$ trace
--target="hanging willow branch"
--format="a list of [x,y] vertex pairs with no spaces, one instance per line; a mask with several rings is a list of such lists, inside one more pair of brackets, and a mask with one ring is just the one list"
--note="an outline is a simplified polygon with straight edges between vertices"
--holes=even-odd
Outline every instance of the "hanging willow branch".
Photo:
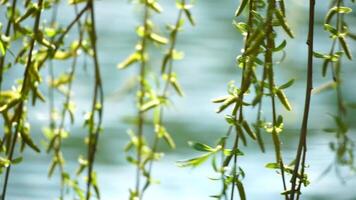
[[[314,57],[321,59],[323,59],[322,70],[322,76],[325,77],[329,69],[331,76],[333,80],[328,82],[315,90],[314,94],[325,90],[335,88],[337,105],[337,113],[332,116],[333,120],[335,123],[336,127],[328,127],[323,130],[326,132],[335,134],[335,141],[329,143],[331,150],[335,152],[335,162],[334,166],[338,176],[343,179],[338,168],[341,166],[347,166],[352,171],[356,170],[354,159],[354,142],[349,135],[349,124],[346,122],[347,118],[347,112],[349,108],[355,108],[353,103],[346,102],[343,95],[342,86],[343,81],[341,73],[343,68],[343,64],[342,62],[345,57],[350,60],[352,60],[352,53],[349,47],[348,39],[355,40],[356,38],[354,33],[352,33],[345,18],[347,14],[351,14],[352,10],[350,7],[345,6],[345,2],[342,0],[333,0],[329,10],[326,15],[324,23],[324,28],[330,35],[332,42],[330,50],[328,53],[322,53],[314,52]],[[323,175],[333,167],[332,163],[325,171]]]
[[[65,60],[72,59],[71,67],[68,72],[61,74],[56,78],[51,60],[49,64],[49,74],[50,78],[49,83],[49,111],[50,109],[49,118],[50,120],[49,127],[44,129],[44,133],[48,140],[47,153],[53,151],[53,157],[48,172],[48,176],[51,177],[57,167],[58,167],[60,175],[60,194],[59,198],[60,200],[64,199],[64,192],[66,187],[72,188],[76,192],[78,196],[83,196],[78,188],[78,183],[70,178],[70,174],[65,169],[65,160],[62,151],[62,140],[68,138],[70,133],[66,130],[65,131],[66,118],[69,114],[71,125],[74,121],[75,104],[72,100],[72,89],[77,62],[79,49],[82,48],[83,36],[82,24],[79,19],[77,22],[78,28],[79,39],[72,42],[70,46],[66,51],[62,50],[56,53],[53,59],[60,60]],[[55,3],[53,12],[52,21],[50,27],[46,28],[49,32],[53,32],[53,40],[59,30],[56,26],[57,5]],[[57,113],[55,106],[55,96],[54,92],[57,90],[64,95],[64,101],[60,113]],[[75,14],[78,15],[78,8],[76,4],[74,6]]]
[[94,170],[94,163],[99,139],[99,135],[102,130],[103,108],[104,98],[102,82],[98,57],[97,44],[97,38],[95,18],[94,4],[94,0],[89,0],[87,5],[90,18],[86,22],[87,29],[87,33],[89,37],[90,43],[92,50],[92,54],[94,69],[94,84],[93,99],[92,103],[91,112],[87,113],[85,125],[88,127],[88,137],[86,138],[86,142],[88,146],[87,159],[87,165],[88,169],[87,171],[87,175],[86,200],[91,199],[91,188],[93,187],[94,190],[98,199],[100,199],[100,195],[98,186],[97,181],[97,176]]
[[[123,69],[135,63],[140,62],[139,78],[138,103],[138,117],[136,133],[129,131],[131,140],[124,150],[128,152],[134,147],[136,151],[136,158],[129,156],[127,157],[128,161],[136,165],[136,178],[135,189],[130,190],[130,199],[143,199],[144,193],[153,182],[152,174],[153,162],[162,157],[162,153],[158,151],[158,147],[160,140],[164,139],[171,148],[175,148],[174,141],[164,125],[164,108],[169,105],[169,88],[172,87],[180,96],[184,95],[177,79],[177,75],[173,72],[173,61],[183,58],[183,53],[175,49],[178,33],[182,28],[184,14],[191,24],[194,25],[194,20],[190,11],[192,5],[186,3],[186,0],[177,2],[177,7],[179,10],[177,19],[174,25],[168,25],[169,40],[155,32],[153,22],[150,20],[151,12],[161,13],[162,9],[157,1],[148,1],[146,0],[141,2],[144,10],[142,25],[137,28],[137,33],[141,39],[136,47],[136,51],[125,60],[117,66],[119,69]],[[170,43],[167,53],[163,56],[161,69],[159,75],[154,74],[149,68],[148,64],[149,59],[148,46],[153,43],[159,45],[163,45]],[[151,147],[147,144],[145,139],[147,135],[144,130],[145,114],[153,109],[153,116],[154,138]],[[148,73],[152,73],[154,77],[159,76],[163,77],[161,81],[163,86],[162,92],[156,92],[151,85],[147,75]],[[145,182],[141,185],[142,177]]]
[[[280,170],[284,191],[288,190],[287,189],[285,178],[284,164],[281,151],[281,142],[279,136],[282,129],[281,127],[283,124],[283,120],[282,116],[278,116],[278,120],[277,118],[276,103],[275,98],[277,95],[282,96],[283,100],[285,98],[282,89],[276,88],[274,80],[275,74],[274,76],[273,61],[273,50],[275,47],[273,24],[273,16],[275,12],[283,12],[276,10],[276,2],[273,0],[269,0],[267,8],[266,27],[266,41],[265,64],[264,68],[265,68],[267,76],[272,108],[272,139],[274,144],[276,157],[276,163]],[[285,105],[288,110],[291,110],[289,103],[286,102]],[[285,199],[288,199],[288,195],[285,193]]]
[[290,200],[299,199],[301,187],[301,183],[307,184],[306,175],[304,174],[305,170],[306,155],[307,149],[307,142],[308,124],[309,114],[310,108],[311,94],[313,87],[313,60],[314,38],[314,27],[315,5],[315,0],[309,0],[309,28],[307,41],[308,49],[308,55],[307,76],[307,80],[305,101],[303,118],[302,123],[299,142],[297,153],[294,166],[293,174],[291,179],[291,183]]
[[[170,31],[169,38],[170,46],[167,53],[163,56],[161,71],[163,82],[163,90],[159,96],[161,103],[155,108],[154,113],[154,122],[155,134],[152,147],[152,155],[157,154],[159,142],[163,138],[171,148],[175,148],[175,144],[172,138],[165,128],[163,120],[164,120],[164,109],[167,104],[165,103],[169,98],[168,94],[170,86],[179,94],[177,95],[183,96],[182,90],[178,82],[176,74],[173,71],[173,61],[183,58],[183,52],[180,52],[175,49],[178,37],[178,32],[181,30],[184,23],[183,16],[184,13],[188,19],[193,26],[195,23],[190,13],[190,9],[192,5],[187,4],[185,0],[182,0],[176,4],[179,10],[177,18],[175,24],[168,26]],[[145,183],[140,194],[141,195],[140,199],[142,199],[144,193],[152,182],[152,178],[151,176],[154,160],[155,159],[150,159],[148,162],[145,177],[146,177]]]
[[[32,94],[32,104],[35,105],[37,99],[44,101],[44,97],[39,89],[39,84],[43,81],[39,72],[46,61],[56,59],[65,59],[74,55],[78,47],[73,47],[70,52],[63,52],[60,48],[64,43],[63,41],[65,37],[76,23],[80,20],[81,16],[89,9],[86,5],[69,24],[64,28],[53,29],[52,27],[44,27],[40,26],[41,22],[41,13],[46,9],[51,9],[56,2],[52,2],[53,4],[47,4],[44,6],[44,1],[39,1],[37,4],[26,1],[24,5],[25,11],[22,15],[16,8],[16,1],[13,1],[13,7],[10,7],[9,23],[12,23],[14,32],[5,43],[1,40],[2,60],[2,65],[5,66],[5,54],[8,50],[13,54],[15,58],[13,63],[6,64],[7,68],[17,64],[25,66],[25,71],[20,86],[13,86],[14,90],[1,91],[0,111],[4,120],[4,128],[5,132],[3,138],[0,142],[1,145],[0,152],[5,154],[6,158],[1,157],[1,161],[6,161],[6,163],[1,162],[0,168],[0,172],[5,169],[3,192],[1,198],[4,200],[6,195],[7,185],[10,173],[11,165],[19,163],[23,157],[13,158],[18,141],[20,140],[21,144],[20,149],[22,152],[26,145],[39,153],[39,149],[30,136],[30,125],[27,121],[27,102]],[[16,55],[10,49],[10,42],[21,39],[25,42],[23,46]],[[32,30],[24,27],[23,22],[31,19],[33,16],[34,25]],[[58,80],[50,84],[62,84],[63,80]],[[63,161],[57,160],[56,165]],[[68,176],[64,174],[65,179],[68,180]],[[56,151],[58,156],[60,156],[59,151]],[[64,135],[62,130],[60,136]],[[72,182],[72,187],[76,186]],[[16,124],[15,128],[12,124]]]
[[[283,28],[287,35],[293,38],[293,34],[285,18],[285,12],[284,1],[278,1],[270,0],[265,3],[265,1],[253,1],[243,0],[235,13],[237,17],[247,10],[248,14],[247,23],[241,22],[234,22],[235,28],[245,36],[245,42],[242,55],[237,57],[237,63],[242,69],[241,86],[238,88],[231,82],[228,89],[229,95],[219,98],[213,100],[214,103],[221,103],[220,108],[216,111],[219,113],[229,108],[233,108],[230,115],[224,116],[230,126],[226,135],[220,139],[215,147],[211,147],[207,145],[199,143],[191,143],[196,150],[208,152],[201,156],[182,162],[182,166],[196,166],[204,162],[210,157],[212,157],[214,171],[220,174],[220,178],[223,187],[219,194],[212,196],[218,199],[233,199],[235,195],[235,186],[239,193],[240,199],[245,199],[246,196],[242,182],[245,174],[241,167],[239,167],[237,157],[243,155],[239,147],[239,142],[247,146],[247,135],[253,140],[257,140],[262,152],[264,152],[265,148],[261,134],[261,128],[272,135],[276,156],[276,162],[269,163],[265,166],[274,170],[279,170],[282,178],[284,192],[282,193],[288,200],[285,172],[291,173],[291,165],[286,166],[283,164],[281,143],[279,136],[283,129],[283,117],[277,114],[276,103],[277,98],[286,110],[291,110],[290,104],[283,90],[293,85],[293,79],[276,88],[274,69],[273,54],[283,50],[286,45],[285,39],[279,46],[275,46],[276,34],[273,27],[277,26]],[[264,97],[268,97],[271,99],[272,115],[272,122],[265,122],[262,118],[262,102]],[[253,129],[244,117],[243,112],[244,108],[253,107],[257,106],[257,119]],[[256,94],[251,103],[244,101],[244,96],[250,95],[252,86]],[[220,151],[221,166],[218,167],[216,161],[218,154]],[[228,140],[233,140],[233,145],[231,149],[226,148]],[[230,139],[233,130],[236,134],[235,139]],[[267,13],[265,18],[259,13]],[[268,88],[269,93],[265,93],[264,88]],[[261,80],[257,78],[260,71]],[[231,188],[230,194],[226,191]],[[261,56],[265,57],[262,62]],[[262,70],[257,68],[261,66]]]
[[[34,143],[30,137],[29,134],[30,125],[26,121],[26,101],[32,89],[33,90],[37,91],[35,84],[36,81],[39,81],[39,77],[31,77],[30,73],[36,73],[34,64],[32,58],[35,45],[35,38],[32,38],[30,42],[29,47],[25,70],[23,77],[24,77],[20,91],[19,95],[22,97],[19,103],[15,107],[14,115],[11,120],[11,125],[16,123],[13,134],[10,129],[10,136],[9,141],[12,137],[11,145],[6,153],[9,164],[6,169],[4,182],[1,196],[2,200],[5,200],[7,189],[8,182],[11,168],[11,163],[13,159],[15,148],[19,136],[19,134],[22,140],[22,147],[25,143],[38,152],[41,150],[37,147]],[[41,15],[41,11],[43,4],[43,0],[39,0],[38,3],[38,11],[37,11],[33,28],[33,33],[38,33],[39,29]]]

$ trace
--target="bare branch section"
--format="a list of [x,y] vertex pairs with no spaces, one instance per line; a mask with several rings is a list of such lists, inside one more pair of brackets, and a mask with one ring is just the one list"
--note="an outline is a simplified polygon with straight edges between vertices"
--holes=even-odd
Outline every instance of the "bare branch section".
[[306,159],[307,145],[308,124],[310,108],[311,96],[312,91],[313,87],[313,62],[314,40],[314,29],[315,7],[315,0],[309,0],[309,26],[307,43],[308,47],[308,55],[307,74],[307,78],[306,93],[303,118],[302,123],[299,142],[293,173],[291,180],[291,185],[290,200],[299,199],[301,187],[302,183],[306,184],[305,166]]

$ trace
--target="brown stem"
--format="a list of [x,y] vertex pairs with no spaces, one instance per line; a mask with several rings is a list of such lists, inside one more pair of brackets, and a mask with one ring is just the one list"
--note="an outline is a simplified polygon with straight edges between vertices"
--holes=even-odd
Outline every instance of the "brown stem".
[[[91,196],[90,190],[91,190],[93,175],[93,171],[95,159],[99,137],[102,121],[102,114],[103,110],[102,108],[104,99],[102,98],[104,97],[102,84],[100,68],[97,51],[97,46],[96,42],[97,38],[96,29],[95,19],[94,2],[93,0],[88,1],[88,8],[90,12],[90,16],[92,25],[92,29],[90,34],[92,49],[93,47],[93,59],[94,63],[95,81],[92,108],[91,114],[92,120],[90,121],[94,121],[96,112],[98,115],[98,121],[96,125],[90,125],[89,133],[88,154],[88,171],[87,175],[88,179],[86,191],[86,200],[89,200]],[[100,108],[96,108],[98,103],[100,104]]]
[[[314,32],[314,27],[315,5],[315,0],[309,0],[309,27],[307,43],[308,47],[308,57],[307,76],[307,80],[306,93],[304,111],[303,118],[300,135],[299,143],[297,151],[295,166],[291,180],[291,185],[292,185],[290,194],[291,200],[295,200],[295,192],[300,193],[300,189],[296,188],[298,172],[299,172],[299,167],[301,167],[303,173],[304,173],[305,164],[307,148],[307,133],[309,113],[310,110],[311,94],[313,86],[313,54]],[[298,179],[303,179],[304,175],[302,173]],[[297,199],[299,195],[298,193]]]

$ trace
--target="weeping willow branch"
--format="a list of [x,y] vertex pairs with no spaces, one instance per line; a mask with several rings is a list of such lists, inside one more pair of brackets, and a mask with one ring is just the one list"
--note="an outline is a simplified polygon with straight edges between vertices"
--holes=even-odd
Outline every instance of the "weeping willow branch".
[[[281,153],[281,142],[279,137],[279,133],[277,130],[281,122],[277,122],[276,104],[275,100],[276,92],[274,80],[275,74],[274,76],[273,63],[273,49],[275,48],[273,24],[273,18],[274,10],[276,6],[276,2],[273,0],[269,0],[268,3],[266,22],[266,42],[265,63],[264,69],[266,70],[267,78],[268,78],[272,109],[272,124],[273,128],[272,132],[272,136],[275,149],[276,159],[276,163],[278,163],[280,171],[281,171],[281,175],[283,186],[284,191],[288,190],[287,189],[285,178],[284,168],[284,164]],[[289,199],[287,194],[285,194],[285,200]]]
[[327,76],[327,71],[330,67],[331,74],[333,81],[328,83],[324,87],[320,87],[315,90],[314,94],[333,87],[335,89],[337,105],[337,113],[331,116],[336,126],[334,127],[328,127],[323,130],[326,132],[335,134],[335,140],[329,143],[331,150],[335,152],[335,160],[333,164],[330,164],[322,174],[323,177],[334,165],[336,171],[336,175],[343,181],[345,180],[340,173],[339,166],[347,166],[352,171],[356,171],[356,167],[354,161],[354,142],[350,136],[349,138],[349,125],[346,121],[347,117],[347,112],[349,108],[353,108],[352,103],[346,102],[343,95],[342,88],[342,81],[343,83],[341,72],[343,67],[342,62],[345,57],[350,60],[352,60],[352,54],[347,39],[356,39],[349,26],[345,18],[345,16],[351,13],[352,9],[346,5],[343,0],[333,0],[331,3],[330,8],[325,17],[324,28],[330,35],[332,42],[330,50],[328,53],[322,53],[314,52],[314,57],[323,59],[322,70],[322,76]]
[[[177,82],[176,83],[176,78],[173,74],[173,64],[174,56],[176,52],[175,48],[177,40],[177,35],[182,25],[182,20],[184,9],[186,6],[185,0],[182,0],[178,13],[177,19],[174,26],[170,34],[170,46],[168,52],[164,57],[162,63],[162,67],[161,72],[166,79],[164,83],[163,90],[160,96],[163,99],[167,99],[168,97],[169,86],[171,85],[176,86]],[[160,105],[157,109],[158,109],[159,115],[157,122],[155,122],[155,130],[156,134],[155,134],[151,152],[153,156],[156,154],[159,142],[162,137],[166,139],[171,148],[175,148],[175,145],[173,141],[166,131],[164,127],[163,116],[164,109],[164,105]],[[140,193],[141,195],[140,199],[142,199],[144,193],[147,189],[151,183],[151,175],[154,161],[155,160],[151,159],[148,164],[147,177],[144,185]],[[165,68],[168,63],[168,70]],[[180,94],[180,90],[176,91]]]
[[[146,52],[146,46],[148,38],[148,32],[149,8],[148,1],[145,1],[144,6],[143,26],[144,30],[144,35],[142,38],[141,43],[140,56],[142,60],[140,66],[139,89],[140,93],[138,101],[138,102],[141,107],[144,103],[144,97],[146,89],[145,90],[146,62],[145,56]],[[141,186],[140,187],[142,159],[143,136],[144,114],[144,112],[140,109],[138,112],[138,116],[137,135],[138,137],[137,158],[136,179],[135,192],[134,196],[140,197],[142,195],[140,194],[139,194]]]
[[[308,47],[308,55],[307,76],[307,80],[305,101],[303,118],[302,123],[299,141],[293,174],[291,180],[291,185],[290,200],[299,199],[300,191],[300,185],[304,180],[305,163],[306,159],[307,145],[308,121],[310,108],[311,94],[313,87],[313,60],[314,38],[314,27],[315,5],[315,0],[309,0],[309,27],[307,43]],[[299,174],[299,169],[301,170]],[[299,183],[297,182],[299,179]]]
[[[12,23],[13,23],[14,19],[13,19],[15,14],[17,2],[17,0],[13,0],[12,2],[11,9],[10,18],[8,20],[5,31],[5,36],[8,37],[10,36],[10,32]],[[1,52],[0,61],[0,91],[2,90],[3,74],[5,62],[6,52],[6,50],[4,56]],[[0,147],[2,146],[0,143]]]
[[[23,128],[25,122],[23,118],[24,118],[24,107],[30,91],[31,87],[33,87],[33,83],[31,79],[29,74],[31,69],[29,68],[33,67],[32,58],[35,44],[35,40],[36,39],[32,38],[30,44],[30,48],[28,53],[28,57],[25,70],[23,77],[24,77],[21,89],[21,95],[23,99],[17,106],[13,120],[11,124],[16,124],[15,128],[15,132],[10,135],[13,135],[13,139],[9,151],[7,152],[8,160],[12,161],[18,136],[21,130],[22,134],[21,135],[24,140],[24,134],[21,129]],[[39,10],[36,15],[33,30],[34,33],[38,33],[40,21],[41,15],[41,11],[43,4],[43,0],[38,0],[38,4]],[[5,200],[7,189],[8,181],[10,173],[11,167],[11,162],[6,169],[4,182],[1,196],[2,200]]]
[[[88,140],[88,152],[87,156],[88,164],[87,179],[86,196],[86,200],[89,200],[91,196],[91,187],[93,186],[97,196],[100,200],[100,195],[98,185],[97,186],[96,174],[93,169],[94,167],[95,156],[96,154],[99,137],[101,130],[104,98],[103,89],[97,50],[97,39],[95,19],[94,0],[90,0],[88,3],[88,7],[90,14],[90,24],[91,26],[88,33],[90,38],[91,45],[93,50],[93,57],[95,77],[94,90],[92,106],[91,112],[88,119],[89,119],[88,124],[89,129]],[[97,123],[95,121],[97,116]]]

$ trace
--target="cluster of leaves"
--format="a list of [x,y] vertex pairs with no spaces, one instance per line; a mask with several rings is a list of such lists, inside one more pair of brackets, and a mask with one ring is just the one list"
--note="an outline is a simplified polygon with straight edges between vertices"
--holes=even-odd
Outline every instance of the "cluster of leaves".
[[[262,130],[270,134],[273,140],[276,157],[276,161],[271,163],[266,164],[266,167],[278,171],[282,178],[284,192],[281,193],[288,197],[285,174],[292,174],[293,170],[293,162],[289,165],[285,165],[282,158],[281,143],[279,136],[283,130],[283,116],[277,114],[277,104],[276,99],[278,99],[281,105],[289,112],[292,108],[283,90],[293,85],[294,79],[278,86],[274,82],[275,77],[274,68],[279,62],[273,61],[273,55],[279,52],[283,52],[287,42],[284,40],[277,45],[277,32],[273,29],[280,27],[289,37],[293,38],[293,33],[286,20],[284,1],[278,1],[272,0],[264,1],[242,0],[234,16],[240,16],[245,10],[248,16],[246,22],[240,22],[234,21],[233,25],[244,37],[244,47],[241,55],[238,56],[236,60],[238,67],[242,68],[242,75],[239,88],[231,81],[228,87],[228,95],[213,100],[213,102],[221,104],[216,113],[219,113],[230,108],[231,114],[224,116],[229,126],[227,134],[219,140],[215,147],[210,147],[204,144],[196,143],[191,143],[194,149],[208,151],[207,153],[195,158],[181,162],[181,166],[196,166],[202,163],[212,156],[214,172],[220,173],[220,178],[216,179],[222,181],[223,186],[221,192],[213,197],[220,199],[233,199],[235,186],[239,192],[240,199],[246,199],[242,181],[245,175],[236,158],[243,155],[239,146],[239,140],[246,146],[248,137],[253,141],[257,140],[260,147],[264,153],[265,147],[261,134]],[[262,104],[264,97],[271,99],[271,106],[272,110],[271,123],[261,116],[262,108]],[[243,109],[257,108],[257,119],[255,123],[250,123],[245,119]],[[234,141],[231,149],[227,148],[227,141]],[[218,152],[220,152],[220,166],[218,166],[216,161]],[[231,139],[233,130],[236,133],[235,138]],[[232,190],[228,194],[228,188]],[[247,101],[249,95],[250,102]],[[265,13],[265,18],[262,13]]]
[[[72,188],[79,199],[90,199],[91,194],[90,189],[94,187],[97,197],[99,195],[96,177],[93,167],[98,137],[101,127],[103,95],[100,73],[100,67],[97,58],[93,0],[83,1],[75,1],[71,0],[67,3],[72,4],[76,15],[73,20],[66,26],[60,26],[56,23],[57,7],[60,2],[59,0],[40,0],[36,3],[29,1],[19,2],[13,0],[11,4],[7,1],[1,1],[1,6],[7,7],[6,17],[8,21],[4,31],[0,24],[1,32],[0,48],[1,52],[0,63],[0,84],[1,88],[0,97],[0,110],[2,117],[4,133],[0,141],[0,149],[1,157],[0,172],[5,171],[2,199],[5,199],[8,179],[11,165],[21,162],[22,157],[16,157],[16,144],[20,144],[20,154],[27,146],[40,153],[40,149],[36,144],[30,134],[30,125],[27,121],[28,101],[31,100],[33,107],[38,100],[45,102],[45,97],[39,89],[43,79],[40,71],[47,63],[50,77],[48,84],[49,89],[50,121],[49,127],[44,129],[44,133],[48,141],[46,149],[48,153],[54,153],[48,174],[50,177],[58,167],[61,180],[60,199],[64,199],[64,187]],[[77,61],[80,52],[84,52],[86,56],[93,57],[95,77],[93,102],[91,110],[87,115],[85,124],[88,128],[88,138],[86,142],[88,146],[88,154],[86,159],[80,159],[80,168],[78,174],[88,167],[86,196],[80,186],[77,180],[71,179],[69,173],[64,170],[65,161],[61,150],[62,140],[68,137],[69,131],[65,129],[66,121],[66,116],[70,116],[70,123],[74,122],[75,105],[71,99],[71,93]],[[3,77],[9,69],[23,65],[25,68],[23,76],[13,85],[11,90],[2,90]],[[54,60],[66,61],[72,59],[72,63],[69,72],[60,73],[56,78],[52,64]],[[64,100],[60,113],[55,107],[55,90],[64,96]],[[70,42],[64,41],[65,37],[77,26],[79,38]],[[45,17],[41,17],[43,12],[52,12],[52,18],[48,24]],[[23,41],[20,49],[10,44]],[[5,58],[10,54],[15,59]],[[32,22],[34,27],[27,27]],[[81,22],[85,16],[84,23]],[[84,5],[76,5],[80,3]]]
[[[354,108],[353,103],[347,103],[344,99],[342,89],[342,60],[345,59],[352,60],[352,54],[347,39],[356,40],[356,35],[352,33],[346,19],[347,15],[351,13],[352,9],[346,6],[347,3],[343,0],[336,0],[331,2],[330,8],[325,17],[324,26],[325,31],[330,35],[331,45],[329,52],[327,53],[314,52],[314,57],[318,58],[323,60],[322,69],[322,76],[325,77],[329,69],[332,79],[331,81],[325,84],[317,90],[318,92],[330,89],[334,89],[336,94],[337,108],[337,113],[332,115],[333,120],[335,123],[335,127],[327,127],[323,131],[335,134],[335,141],[330,142],[330,148],[335,154],[335,168],[338,175],[342,178],[338,166],[347,166],[350,170],[354,171],[356,170],[353,153],[355,148],[354,142],[349,135],[349,126],[347,122],[347,112],[348,108]],[[327,168],[326,172],[332,168],[333,164],[332,164]]]
[[[131,139],[124,150],[128,153],[127,160],[137,167],[136,177],[136,183],[135,188],[130,189],[130,200],[142,199],[144,193],[151,184],[155,182],[151,175],[153,163],[161,158],[163,154],[158,148],[159,142],[163,139],[171,148],[175,148],[175,144],[171,136],[165,126],[163,115],[164,109],[171,104],[169,91],[171,87],[179,96],[183,96],[183,92],[177,78],[177,74],[173,70],[173,61],[182,59],[184,54],[176,49],[176,45],[178,34],[182,29],[186,18],[193,26],[195,23],[191,11],[192,5],[184,0],[177,0],[176,5],[178,12],[176,23],[167,25],[168,34],[168,38],[160,34],[158,28],[151,19],[152,13],[161,13],[163,9],[160,5],[157,0],[139,0],[139,5],[143,7],[143,24],[137,27],[136,32],[140,39],[136,46],[136,50],[126,59],[118,65],[118,69],[124,69],[137,63],[139,67],[137,101],[138,112],[137,117],[136,131],[128,130]],[[149,48],[151,44],[159,46],[168,45],[168,50],[163,56],[160,69],[150,68]],[[153,134],[153,142],[151,145],[146,142],[147,135],[145,125],[146,114],[151,112],[153,113],[153,118],[151,126],[154,127]],[[141,186],[141,178],[144,182]],[[150,77],[154,77],[151,81]],[[136,154],[134,157],[132,153]]]

